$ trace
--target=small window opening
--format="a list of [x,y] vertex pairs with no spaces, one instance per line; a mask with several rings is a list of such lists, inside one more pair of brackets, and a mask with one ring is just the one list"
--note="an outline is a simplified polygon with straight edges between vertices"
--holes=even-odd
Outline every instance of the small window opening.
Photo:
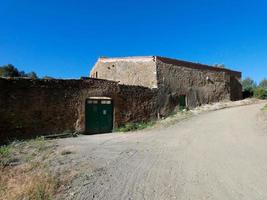
[[111,101],[107,100],[103,100],[102,99],[101,104],[111,104]]
[[179,107],[181,110],[185,109],[187,105],[186,104],[186,95],[180,95],[179,98]]
[[96,70],[95,77],[96,78],[98,78],[98,72]]

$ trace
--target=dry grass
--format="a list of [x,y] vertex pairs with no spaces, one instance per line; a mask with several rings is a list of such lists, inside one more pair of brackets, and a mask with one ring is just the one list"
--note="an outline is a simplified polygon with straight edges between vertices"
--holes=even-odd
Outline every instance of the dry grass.
[[27,164],[24,166],[10,167],[4,170],[1,170],[0,175],[1,191],[0,195],[1,199],[12,200],[28,199],[31,200],[44,200],[51,199],[55,195],[57,190],[59,186],[59,180],[51,175],[53,174],[46,171],[45,167],[40,164],[35,163],[34,165]]
[[63,188],[68,184],[75,175],[75,174],[69,171],[65,173],[61,172],[60,174],[49,165],[49,161],[57,156],[55,152],[55,146],[51,145],[51,142],[47,142],[42,138],[31,140],[27,142],[19,142],[6,146],[2,146],[0,153],[1,159],[5,158],[5,162],[1,164],[0,173],[0,199],[11,200],[44,200],[55,199]]
[[61,153],[61,155],[67,155],[75,153],[74,152],[70,150],[63,150]]

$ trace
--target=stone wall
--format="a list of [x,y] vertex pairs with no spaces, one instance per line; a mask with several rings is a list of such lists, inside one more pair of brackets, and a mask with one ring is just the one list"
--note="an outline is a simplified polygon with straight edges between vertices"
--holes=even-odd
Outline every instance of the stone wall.
[[12,139],[30,138],[42,135],[61,133],[66,130],[75,131],[84,131],[85,127],[85,101],[88,97],[99,96],[111,97],[114,102],[114,126],[120,126],[128,122],[135,121],[146,121],[156,116],[156,96],[157,92],[148,88],[133,86],[118,85],[116,82],[97,79],[79,80],[41,80],[19,79],[0,79],[0,143]]
[[150,57],[146,57],[112,58],[99,58],[95,65],[91,71],[90,75],[91,77],[105,79],[115,81],[119,81],[120,84],[131,85],[135,85],[142,86],[150,88],[157,88],[156,69],[155,58],[151,56]]
[[202,104],[206,104],[223,100],[238,100],[242,99],[242,87],[240,83],[241,73],[236,71],[195,63],[156,56],[143,56],[139,57],[106,58],[99,59],[91,72],[91,76],[97,76],[104,79],[119,81],[119,84],[136,85],[152,88],[160,88],[158,98],[158,110],[160,110],[160,115],[165,116],[177,106],[178,100],[180,95],[185,95],[187,100],[187,104],[189,108],[193,108]]
[[145,87],[139,86],[118,85],[119,89],[117,96],[118,98],[116,102],[117,102],[117,107],[120,108],[120,114],[121,120],[119,120],[119,122],[118,126],[120,126],[128,122],[135,122],[146,121],[149,119],[155,119],[159,110],[158,105],[158,90],[156,89],[150,89]]
[[230,100],[235,101],[243,99],[242,89],[241,78],[241,74],[240,76],[236,76],[232,74],[228,75],[230,76]]
[[230,100],[232,96],[236,95],[234,99],[241,99],[241,95],[239,98],[239,92],[238,81],[232,82],[242,75],[237,72],[232,72],[228,70],[208,67],[208,66],[169,59],[157,57],[156,64],[157,62],[157,74],[159,93],[159,97],[161,104],[160,106],[162,109],[160,113],[163,115],[167,113],[175,107],[178,103],[177,99],[178,99],[180,95],[185,95],[187,100],[187,104],[189,108],[195,107],[203,104],[207,104],[213,102],[217,102],[223,100]]

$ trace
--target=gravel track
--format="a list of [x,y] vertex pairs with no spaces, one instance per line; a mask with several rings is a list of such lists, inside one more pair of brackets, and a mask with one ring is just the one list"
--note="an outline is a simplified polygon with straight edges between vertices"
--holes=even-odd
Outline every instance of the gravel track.
[[267,130],[263,120],[258,118],[264,103],[262,102],[256,104],[230,108],[206,113],[195,116],[166,128],[154,129],[124,134],[113,133],[58,140],[59,148],[72,149],[75,153],[66,158],[76,163],[76,168],[83,166],[80,170],[80,175],[74,180],[72,188],[68,192],[65,199],[103,199],[107,200],[146,199],[152,200],[159,199],[199,200],[206,199],[223,199],[262,200],[267,199]]

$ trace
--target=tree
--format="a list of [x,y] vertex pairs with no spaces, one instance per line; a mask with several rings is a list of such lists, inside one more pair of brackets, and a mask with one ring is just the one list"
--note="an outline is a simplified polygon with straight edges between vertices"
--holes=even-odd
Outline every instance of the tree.
[[248,77],[242,81],[242,83],[243,91],[244,91],[248,92],[253,93],[254,90],[257,86],[256,82],[252,79],[249,77]]
[[20,77],[20,73],[16,67],[11,64],[6,64],[8,65],[4,65],[0,67],[0,76],[3,77]]
[[23,71],[19,71],[15,66],[11,64],[7,64],[7,65],[0,66],[0,77],[27,77],[33,79],[34,79],[38,78],[37,74],[34,72],[26,73]]
[[267,89],[267,79],[266,78],[264,79],[260,82],[259,86],[265,89],[266,91]]
[[266,99],[267,97],[267,90],[265,88],[261,87],[257,87],[254,91],[254,97],[261,99]]
[[26,74],[26,76],[32,79],[37,79],[38,77],[36,73],[34,72],[30,72]]

